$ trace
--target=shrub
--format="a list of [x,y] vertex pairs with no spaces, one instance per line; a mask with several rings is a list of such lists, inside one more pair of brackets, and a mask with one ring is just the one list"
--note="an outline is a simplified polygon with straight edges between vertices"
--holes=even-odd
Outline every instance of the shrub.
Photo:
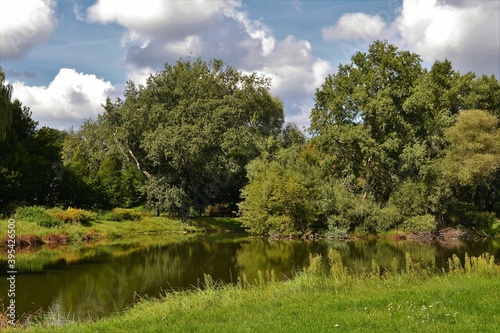
[[463,224],[470,227],[477,227],[481,228],[490,229],[496,221],[495,213],[491,212],[483,212],[469,211],[464,213],[462,217]]
[[211,205],[207,206],[205,210],[205,214],[210,217],[230,217],[233,215],[229,204],[225,203],[218,203]]
[[338,238],[342,238],[347,237],[350,227],[350,222],[340,216],[330,216],[327,220],[327,224],[328,228],[327,235],[331,237]]
[[121,220],[132,220],[130,221],[140,220],[142,216],[142,214],[133,210],[129,209],[120,208],[116,208],[112,210],[112,213],[116,214],[120,219]]
[[42,217],[47,215],[45,207],[39,206],[32,206],[28,207],[21,207],[16,210],[16,214],[15,215],[16,219],[22,220],[28,222],[34,222],[36,223]]
[[138,212],[131,209],[117,208],[116,208],[111,211],[108,211],[100,214],[99,218],[103,220],[110,221],[115,221],[117,222],[126,220],[133,221],[142,219],[143,213]]
[[393,206],[382,208],[378,208],[374,209],[371,215],[367,219],[367,224],[375,230],[378,235],[388,230],[393,228],[401,223],[402,218],[400,213],[398,209]]
[[16,219],[22,220],[28,222],[35,223],[41,226],[46,227],[55,227],[61,224],[60,220],[48,214],[47,210],[41,206],[32,206],[30,207],[21,207],[16,210]]
[[418,234],[427,233],[431,233],[435,231],[437,227],[437,223],[433,215],[427,214],[425,215],[421,215],[409,218],[405,220],[402,224],[402,228],[405,232],[409,233]]
[[78,223],[82,224],[86,223],[91,220],[91,213],[82,209],[77,209],[69,207],[67,210],[49,210],[48,213],[52,216],[60,220],[65,223]]

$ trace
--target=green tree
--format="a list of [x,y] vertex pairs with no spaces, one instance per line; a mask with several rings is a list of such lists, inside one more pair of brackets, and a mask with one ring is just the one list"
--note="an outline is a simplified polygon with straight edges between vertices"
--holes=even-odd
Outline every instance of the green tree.
[[450,144],[446,150],[446,154],[441,163],[443,175],[450,183],[456,197],[466,202],[472,203],[480,210],[494,211],[494,204],[500,201],[500,140],[499,119],[487,111],[479,110],[466,110],[459,114],[455,125],[446,131],[446,138]]
[[11,102],[12,118],[12,125],[8,128],[6,139],[0,142],[0,199],[0,210],[8,211],[20,204],[30,205],[35,204],[42,205],[53,204],[56,197],[60,197],[60,189],[62,170],[61,155],[61,148],[65,134],[57,130],[45,127],[37,129],[38,123],[31,118],[31,110],[23,105],[18,101]]
[[3,141],[7,137],[7,132],[12,123],[11,95],[12,88],[9,84],[4,84],[5,76],[0,66],[0,141]]
[[290,148],[281,148],[275,154],[259,157],[250,162],[247,167],[249,182],[242,190],[242,197],[244,201],[239,204],[241,219],[251,232],[259,234],[292,234],[301,233],[313,228],[320,212],[317,201],[319,182],[319,170],[300,158],[300,146],[294,146]]
[[97,123],[104,129],[107,146],[111,147],[128,163],[146,176],[147,183],[144,188],[149,204],[163,210],[175,210],[185,214],[189,205],[201,210],[207,204],[220,201],[238,202],[239,192],[245,181],[245,165],[259,154],[259,142],[270,136],[276,136],[280,133],[284,118],[282,102],[269,94],[270,80],[256,74],[246,75],[216,59],[207,63],[198,58],[194,61],[180,59],[174,66],[166,64],[164,70],[150,77],[145,86],[137,86],[129,81],[125,94],[125,100],[107,101],[104,113]]
[[312,111],[310,131],[313,135],[315,144],[329,155],[331,170],[336,178],[343,179],[350,189],[366,198],[369,193],[373,194],[377,200],[387,200],[394,186],[400,181],[399,176],[401,166],[398,160],[404,148],[416,142],[416,129],[424,125],[419,123],[426,115],[410,113],[405,107],[405,103],[412,94],[418,80],[423,74],[420,56],[406,51],[398,51],[396,47],[385,42],[377,41],[370,46],[368,53],[359,52],[353,56],[350,64],[339,66],[337,74],[328,76],[321,88],[316,91],[315,106]]

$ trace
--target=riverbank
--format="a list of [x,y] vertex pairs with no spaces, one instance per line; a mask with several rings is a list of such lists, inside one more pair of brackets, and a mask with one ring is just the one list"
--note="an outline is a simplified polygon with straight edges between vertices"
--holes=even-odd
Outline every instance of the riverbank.
[[[143,214],[132,220],[105,220],[106,216],[90,218],[81,223],[77,222],[62,223],[48,227],[22,218],[15,218],[15,226],[17,245],[22,247],[46,244],[63,244],[77,242],[89,242],[103,240],[110,240],[134,237],[138,235],[151,235],[168,233],[181,234],[219,232],[241,232],[245,230],[237,219],[231,218],[200,217],[183,220],[179,218],[162,217],[154,217],[149,214]],[[5,245],[7,239],[8,219],[2,219],[0,223],[0,230],[5,230],[4,235],[1,239],[0,246]]]
[[380,275],[380,267],[373,265],[371,273],[351,276],[339,262],[338,253],[332,250],[329,254],[330,272],[328,276],[319,272],[319,257],[311,258],[311,263],[300,276],[286,282],[276,282],[271,273],[263,275],[253,287],[243,278],[235,285],[220,285],[207,276],[205,280],[206,289],[177,293],[169,293],[161,300],[145,300],[120,315],[92,322],[70,323],[60,326],[61,318],[46,316],[42,319],[32,321],[26,329],[15,329],[24,332],[126,332],[132,331],[149,332],[184,332],[188,331],[211,332],[324,332],[328,331],[369,332],[464,332],[468,331],[491,332],[497,330],[499,300],[494,296],[500,293],[500,266],[496,265],[491,257],[472,258],[462,267],[458,259],[450,261],[449,273],[437,272],[413,262],[409,257],[404,268],[392,267]]

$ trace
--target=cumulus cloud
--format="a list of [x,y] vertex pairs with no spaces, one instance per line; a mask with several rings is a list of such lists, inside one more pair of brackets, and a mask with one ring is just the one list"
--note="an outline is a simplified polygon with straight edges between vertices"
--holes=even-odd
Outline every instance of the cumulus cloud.
[[328,41],[337,40],[355,40],[360,39],[368,42],[380,37],[387,31],[387,24],[379,15],[370,15],[363,13],[347,13],[342,16],[334,26],[327,27],[323,28],[322,33],[323,39]]
[[281,40],[276,40],[271,30],[260,20],[252,19],[245,10],[244,5],[239,1],[191,1],[188,6],[184,1],[145,0],[137,4],[130,4],[115,0],[99,0],[87,10],[87,17],[89,21],[103,24],[114,23],[121,25],[127,29],[122,39],[122,45],[127,47],[126,62],[129,68],[129,78],[142,85],[150,74],[160,69],[165,62],[173,63],[181,57],[195,58],[201,56],[205,59],[218,58],[246,72],[257,72],[272,78],[271,92],[283,98],[286,112],[291,115],[297,114],[301,115],[298,119],[303,123],[303,106],[306,100],[310,100],[314,91],[323,81],[325,77],[332,69],[329,62],[314,56],[309,41],[289,36]]
[[77,72],[73,69],[62,68],[52,81],[48,86],[27,86],[24,82],[16,81],[12,83],[13,89],[13,98],[19,99],[24,105],[30,107],[33,119],[39,121],[41,126],[47,126],[62,129],[66,129],[75,124],[81,124],[85,118],[95,117],[102,112],[102,105],[105,101],[107,96],[113,93],[115,89],[109,81],[105,81],[96,77],[97,76]]
[[316,88],[320,86],[327,74],[332,72],[332,68],[330,63],[312,55],[312,48],[310,43],[305,40],[298,40],[292,36],[288,36],[284,40],[277,42],[274,52],[268,56],[259,71],[270,76],[273,80],[272,91],[275,94],[287,99],[293,99],[309,97],[313,94]]
[[455,67],[464,71],[470,70],[488,74],[500,75],[500,1],[439,1],[405,0],[400,15],[395,21],[404,46],[421,55],[427,61],[432,62],[437,59],[449,58],[454,63]]
[[183,1],[145,0],[141,1],[99,0],[87,10],[88,21],[102,23],[116,23],[126,27],[128,31],[124,40],[130,42],[139,41],[147,43],[151,39],[174,40],[203,31],[216,22],[222,11],[227,10],[240,5],[234,1],[190,1],[188,5]]
[[0,59],[15,59],[24,55],[37,45],[48,40],[57,24],[54,12],[57,1],[49,0],[27,0],[23,1],[9,1],[8,5],[4,4],[0,13]]
[[359,50],[376,39],[386,39],[402,48],[407,49],[420,55],[430,65],[436,60],[450,59],[457,70],[464,71],[474,71],[480,74],[500,74],[500,1],[429,0],[403,0],[402,6],[396,11],[397,17],[387,25],[378,14],[371,15],[363,13],[351,13],[345,14],[332,26],[323,28],[323,40],[343,40],[343,47],[347,50]]

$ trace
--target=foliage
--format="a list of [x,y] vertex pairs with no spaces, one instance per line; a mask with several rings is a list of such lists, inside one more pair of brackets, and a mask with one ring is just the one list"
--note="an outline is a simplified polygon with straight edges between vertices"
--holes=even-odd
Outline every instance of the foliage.
[[299,158],[299,152],[297,147],[279,149],[276,155],[258,158],[249,163],[247,169],[249,184],[244,187],[242,191],[243,202],[239,204],[241,219],[246,227],[250,228],[250,232],[262,234],[288,234],[306,231],[315,222],[318,211],[316,203],[317,171],[306,162]]
[[112,211],[106,212],[102,214],[99,217],[99,219],[110,221],[137,221],[141,219],[145,214],[135,211],[131,209],[118,208],[114,208]]
[[7,136],[8,129],[11,125],[12,121],[12,111],[10,106],[11,102],[12,86],[8,84],[4,84],[5,74],[0,66],[0,142],[4,140]]
[[454,126],[449,128],[445,134],[449,144],[440,165],[443,177],[451,184],[454,196],[461,201],[473,203],[480,210],[494,211],[495,203],[500,202],[500,140],[499,119],[488,112],[479,110],[467,110],[460,113]]
[[38,224],[39,226],[48,227],[55,227],[60,225],[61,221],[53,216],[48,214],[45,207],[39,206],[29,206],[25,207],[20,207],[16,209],[15,218],[24,221]]
[[233,213],[229,204],[225,203],[215,203],[217,204],[207,206],[205,209],[205,215],[209,217],[229,217],[233,215]]
[[145,86],[137,86],[132,82],[128,82],[124,100],[107,101],[104,107],[105,111],[96,121],[88,121],[65,142],[63,155],[65,163],[91,187],[99,189],[104,196],[101,200],[112,206],[129,206],[145,201],[150,208],[186,216],[193,210],[202,211],[209,204],[225,203],[232,204],[239,201],[239,192],[245,181],[245,167],[248,162],[260,154],[259,143],[269,136],[274,137],[280,134],[284,116],[282,102],[269,94],[270,79],[254,74],[246,75],[216,59],[207,63],[199,59],[193,61],[180,59],[174,65],[166,64],[164,70],[149,77]]
[[69,207],[67,210],[58,209],[54,208],[47,211],[48,214],[60,220],[64,223],[68,223],[85,224],[91,220],[92,216],[91,212],[81,209],[77,209]]
[[73,183],[61,162],[61,147],[65,137],[65,133],[57,130],[45,127],[37,128],[38,123],[31,118],[31,111],[18,100],[10,101],[11,87],[3,84],[4,73],[0,71],[0,115],[1,121],[0,138],[0,212],[8,215],[14,212],[16,206],[43,205],[52,206],[67,203],[70,191],[74,194],[75,188],[69,189],[68,184]]
[[411,217],[403,221],[401,227],[406,233],[419,234],[433,233],[436,229],[437,225],[434,216],[428,214],[425,215],[420,215]]

